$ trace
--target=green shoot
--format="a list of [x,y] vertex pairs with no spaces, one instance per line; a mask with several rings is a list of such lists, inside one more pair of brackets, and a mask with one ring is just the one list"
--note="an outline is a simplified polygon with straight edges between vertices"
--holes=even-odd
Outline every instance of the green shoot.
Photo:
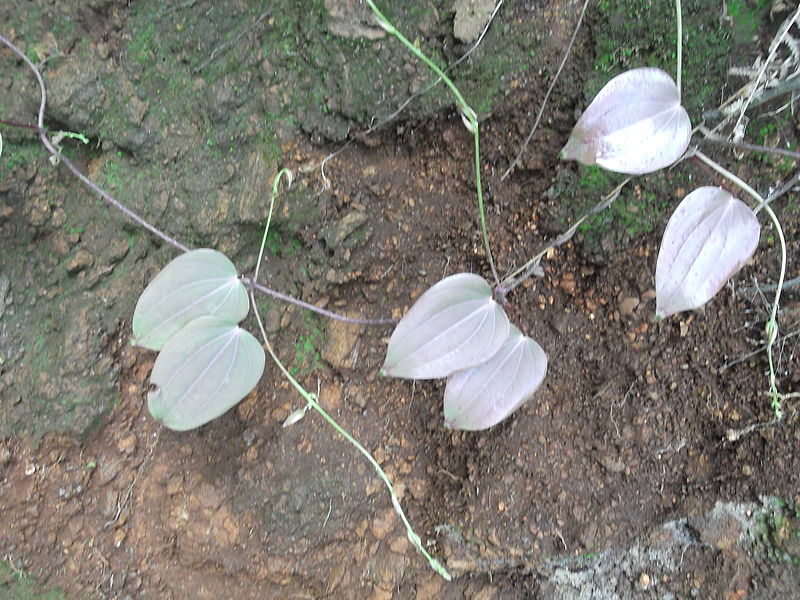
[[781,295],[786,273],[787,259],[786,242],[781,224],[777,216],[761,195],[757,193],[754,189],[732,173],[718,164],[697,149],[693,154],[706,164],[754,198],[758,203],[755,213],[762,209],[766,210],[775,227],[779,239],[781,250],[781,265],[774,300],[772,304],[770,317],[765,326],[765,331],[767,336],[766,347],[769,369],[769,391],[771,399],[771,404],[776,420],[783,419],[782,403],[777,388],[773,354],[773,345],[777,338],[779,331],[777,320],[777,313],[779,308]]
[[451,91],[466,127],[473,134],[475,147],[474,160],[477,201],[479,212],[481,233],[487,259],[496,283],[499,287],[500,279],[496,269],[491,250],[486,222],[481,177],[481,173],[479,125],[476,112],[469,105],[453,82],[438,65],[425,55],[420,48],[410,41],[392,24],[388,20],[377,7],[372,0],[365,0],[373,12],[380,27],[395,37],[444,82]]
[[[391,481],[387,475],[368,450],[334,420],[320,405],[316,396],[305,389],[286,368],[272,348],[267,335],[256,303],[253,288],[250,292],[251,303],[266,349],[283,374],[295,389],[306,401],[306,406],[292,413],[284,423],[285,427],[300,420],[310,407],[323,417],[333,428],[362,454],[374,468],[389,491],[393,507],[405,526],[408,539],[427,560],[433,570],[449,582],[452,578],[448,571],[433,557],[426,550],[419,535],[415,533],[401,506]],[[292,172],[284,168],[278,173],[274,179],[267,220],[257,262],[253,283],[257,283],[258,268],[262,261],[267,236],[280,181],[282,177],[286,177],[290,185],[292,180]]]

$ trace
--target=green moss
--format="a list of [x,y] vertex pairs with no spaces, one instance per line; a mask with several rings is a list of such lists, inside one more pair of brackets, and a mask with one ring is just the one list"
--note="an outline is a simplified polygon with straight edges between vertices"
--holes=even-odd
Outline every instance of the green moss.
[[303,244],[301,240],[292,234],[279,231],[278,229],[273,227],[269,232],[265,244],[265,250],[271,254],[279,258],[288,258],[294,256],[303,248]]
[[10,140],[4,135],[3,144],[3,152],[0,156],[0,179],[4,179],[10,177],[16,169],[25,170],[30,164],[46,161],[45,156],[41,145],[38,141],[32,142],[26,141],[22,142]]
[[771,0],[728,0],[727,5],[727,15],[732,27],[734,40],[738,43],[750,43],[756,35],[762,23],[769,13],[771,4]]
[[771,498],[760,515],[757,521],[756,543],[760,548],[761,553],[771,560],[778,562],[788,562],[800,566],[800,504],[793,501],[780,498]]
[[303,324],[304,332],[300,334],[295,344],[295,352],[294,363],[288,370],[294,375],[305,376],[320,370],[324,368],[320,353],[320,346],[324,338],[324,333],[321,327],[321,323],[319,318],[311,313],[306,312],[303,318]]
[[[593,71],[587,79],[585,89],[587,100],[591,99],[610,79],[628,69],[645,66],[660,68],[675,77],[677,54],[676,36],[677,30],[674,2],[643,2],[639,0],[600,0],[592,28],[595,41],[595,63]],[[683,102],[694,122],[705,109],[716,108],[725,79],[732,46],[730,28],[719,21],[719,8],[706,0],[690,0],[683,3]]]
[[0,599],[7,600],[63,600],[64,595],[61,591],[55,590],[48,590],[33,578],[21,571],[4,562],[0,562]]
[[[670,196],[662,191],[666,186],[661,175],[656,174],[641,182],[635,187],[631,184],[624,188],[619,197],[604,211],[590,217],[579,227],[579,231],[589,238],[596,238],[611,231],[620,236],[624,234],[630,238],[637,238],[652,231],[658,223],[663,222],[664,214],[672,205],[671,201],[662,199]],[[600,199],[612,191],[618,182],[619,176],[595,166],[587,167],[580,165],[577,196],[585,199],[579,215],[589,210],[598,203]]]

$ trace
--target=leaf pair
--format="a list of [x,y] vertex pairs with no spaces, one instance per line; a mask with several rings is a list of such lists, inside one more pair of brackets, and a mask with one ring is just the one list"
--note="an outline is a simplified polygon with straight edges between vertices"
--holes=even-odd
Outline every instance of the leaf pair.
[[493,299],[491,289],[484,279],[474,274],[462,273],[444,278],[424,293],[402,319],[391,336],[382,373],[389,376],[416,379],[447,378],[444,402],[445,424],[450,427],[469,430],[487,429],[504,419],[531,397],[544,378],[547,366],[546,354],[535,341],[522,335],[509,321],[501,306]]
[[237,275],[235,267],[226,256],[215,250],[201,249],[188,252],[171,261],[146,288],[138,300],[133,319],[133,344],[160,351],[149,379],[158,388],[148,394],[148,408],[152,416],[163,421],[164,425],[173,430],[184,431],[198,427],[221,415],[236,404],[254,388],[262,375],[265,363],[264,351],[257,339],[237,325],[249,312],[249,302],[246,290]]
[[[668,166],[680,158],[688,146],[691,136],[691,125],[688,115],[680,104],[680,92],[672,79],[666,72],[653,68],[640,68],[628,71],[612,79],[599,93],[580,118],[561,154],[562,158],[573,159],[588,165],[596,164],[611,171],[632,174],[646,174]],[[661,244],[656,269],[656,315],[661,318],[680,312],[697,308],[708,302],[743,265],[756,249],[760,232],[758,221],[747,205],[719,187],[702,187],[687,195],[670,218]]]

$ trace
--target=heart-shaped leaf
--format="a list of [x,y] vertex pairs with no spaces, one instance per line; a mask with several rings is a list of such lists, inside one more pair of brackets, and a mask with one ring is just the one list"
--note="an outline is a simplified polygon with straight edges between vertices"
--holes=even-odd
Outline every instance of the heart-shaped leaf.
[[149,379],[158,389],[148,394],[148,408],[153,417],[162,421],[166,427],[178,431],[184,431],[198,427],[221,415],[236,404],[254,388],[262,375],[265,363],[265,353],[257,339],[248,332],[235,324],[216,317],[199,317],[189,323],[167,341],[156,360]]
[[416,302],[398,324],[390,339],[382,372],[388,376],[416,379],[445,378],[456,371],[483,363],[497,352],[507,337],[510,325],[502,308],[492,297],[491,289],[484,279],[474,274],[462,273],[447,277],[428,289]]
[[246,317],[249,307],[249,301],[244,286],[237,276],[236,268],[224,254],[212,249],[198,249],[180,255],[165,266],[147,287],[138,300],[132,321],[133,337],[132,343],[149,349],[160,350],[170,337],[195,318],[202,316],[217,316],[229,322],[237,323]]
[[708,186],[699,188],[685,197],[671,217],[667,225],[659,252],[656,269],[656,316],[661,318],[680,312],[700,307],[713,297],[733,275],[737,273],[754,252],[759,240],[760,226],[752,210],[743,202],[721,188]]
[[598,165],[610,171],[632,174],[649,173],[670,165],[685,152],[691,137],[691,124],[687,113],[680,103],[680,94],[672,78],[664,71],[654,68],[640,68],[627,71],[612,79],[598,94],[580,118],[561,154],[562,159],[573,159],[587,165]]
[[486,362],[478,366],[457,372],[448,378],[444,399],[445,426],[454,428],[473,431],[487,429],[505,419],[531,397],[544,379],[547,368],[547,356],[537,342],[521,334],[512,324],[507,340],[496,354]]

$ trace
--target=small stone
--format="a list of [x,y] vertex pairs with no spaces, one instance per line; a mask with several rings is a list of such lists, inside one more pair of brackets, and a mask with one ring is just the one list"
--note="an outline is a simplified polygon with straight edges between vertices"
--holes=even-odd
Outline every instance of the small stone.
[[96,470],[97,482],[101,485],[105,485],[109,483],[117,476],[121,469],[123,464],[122,459],[115,457],[109,459],[103,458],[100,459]]
[[575,295],[576,291],[576,282],[573,273],[565,273],[561,280],[560,279],[559,285],[563,291],[569,295]]
[[212,509],[212,510],[217,508],[221,505],[222,501],[221,495],[215,487],[208,483],[204,482],[200,486],[198,493],[198,498],[201,505],[205,508]]
[[624,317],[632,317],[636,308],[637,308],[640,302],[638,298],[634,297],[626,297],[620,302],[619,306],[619,310],[620,314]]
[[266,332],[272,334],[277,333],[281,327],[282,312],[277,309],[271,309],[266,312],[264,319],[264,324]]
[[326,342],[321,350],[321,355],[324,360],[333,366],[340,369],[349,369],[354,368],[356,359],[353,355],[353,351],[360,335],[361,329],[360,325],[334,320],[328,324],[327,337]]
[[68,262],[66,266],[68,273],[76,273],[91,267],[94,265],[94,258],[91,253],[84,249],[79,249],[75,254]]
[[116,263],[123,259],[127,254],[130,247],[128,241],[123,238],[118,238],[111,241],[107,248],[107,255],[108,261],[112,264]]
[[351,0],[325,0],[324,6],[328,13],[328,29],[332,34],[347,38],[365,38],[371,40],[383,38],[386,34],[384,30],[375,24],[371,11],[362,3]]
[[642,572],[639,578],[639,585],[641,589],[646,590],[650,586],[651,582],[651,578],[649,574]]
[[182,474],[176,474],[171,477],[167,483],[166,488],[167,494],[171,496],[176,494],[180,492],[183,488],[184,478]]
[[410,543],[407,536],[402,535],[393,539],[390,545],[390,549],[394,552],[400,555],[405,555],[408,550]]
[[428,485],[427,480],[420,478],[413,478],[408,481],[408,488],[413,498],[418,501],[427,497],[428,493]]
[[117,445],[118,450],[126,454],[130,454],[136,449],[137,441],[136,435],[132,433],[120,440]]
[[68,239],[65,235],[60,234],[53,237],[51,243],[50,247],[56,255],[62,258],[68,255],[71,249],[71,246]]
[[623,462],[617,458],[606,455],[599,458],[598,461],[606,470],[615,473],[620,473],[625,470],[625,466]]
[[358,211],[353,211],[344,216],[343,218],[321,229],[319,236],[325,241],[326,246],[330,249],[334,249],[338,247],[343,243],[345,239],[353,233],[367,221],[367,215]]
[[118,548],[122,545],[126,537],[126,533],[124,529],[120,528],[115,531],[114,536],[114,546]]
[[454,6],[455,13],[454,26],[454,36],[463,43],[469,43],[477,39],[490,19],[495,7],[495,0],[457,0]]
[[113,519],[116,515],[119,499],[119,495],[116,491],[109,489],[107,491],[102,511],[105,518],[109,519]]
[[393,596],[392,590],[387,590],[379,588],[375,588],[371,594],[368,598],[368,600],[392,600]]
[[497,597],[498,589],[494,586],[488,585],[483,588],[476,594],[473,596],[473,600],[492,600]]

